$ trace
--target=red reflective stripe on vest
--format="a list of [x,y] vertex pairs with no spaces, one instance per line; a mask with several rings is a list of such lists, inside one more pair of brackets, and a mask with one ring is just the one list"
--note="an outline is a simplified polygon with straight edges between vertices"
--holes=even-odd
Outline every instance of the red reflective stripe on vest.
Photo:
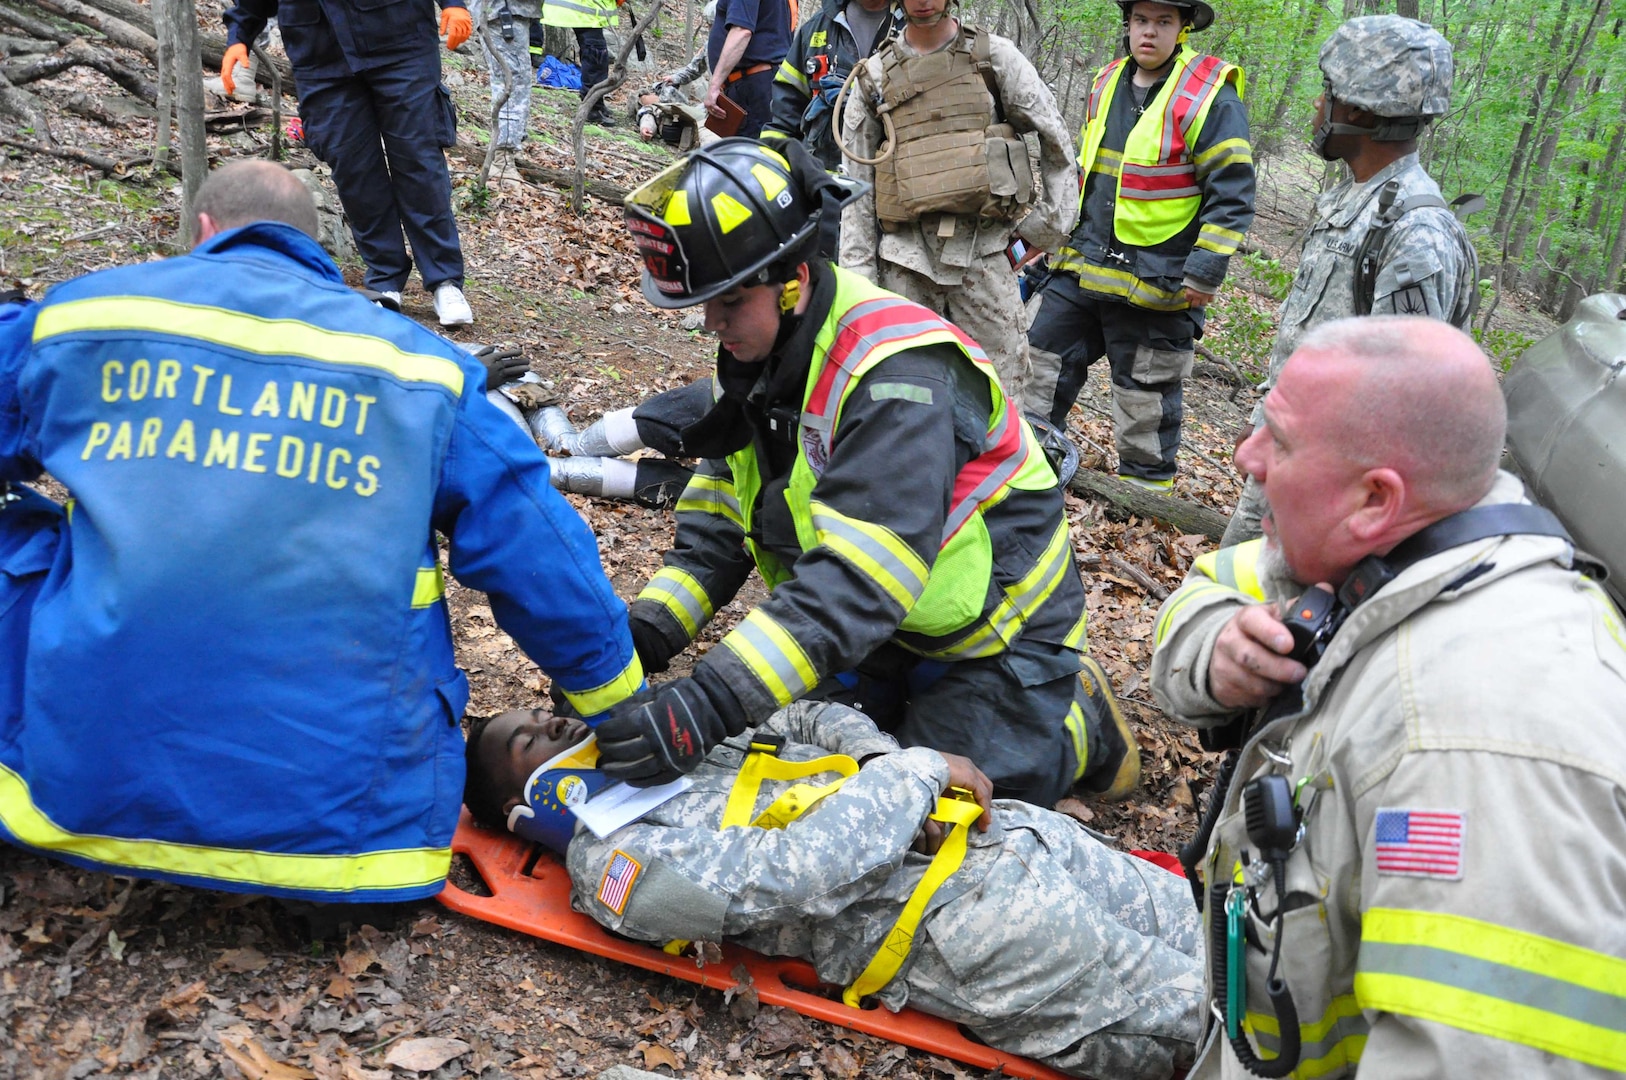
[[1125,59],[1119,59],[1109,64],[1102,70],[1092,87],[1090,95],[1086,118],[1086,126],[1099,112],[1100,102],[1111,79],[1115,77],[1126,61]]
[[1224,66],[1224,62],[1215,57],[1205,55],[1186,67],[1179,84],[1171,95],[1164,115],[1163,160],[1167,161],[1185,157],[1188,153],[1186,137],[1189,127],[1205,101],[1216,93],[1223,80],[1214,79],[1215,73]]
[[836,337],[826,355],[826,360],[806,407],[808,414],[831,419],[842,398],[846,383],[850,380],[852,371],[878,343],[893,340],[895,335],[886,332],[902,322],[905,308],[914,309],[905,325],[912,327],[928,320],[942,321],[926,308],[901,298],[879,298],[859,303],[845,314]]
[[1131,191],[1159,192],[1182,188],[1192,188],[1196,182],[1195,167],[1188,163],[1170,163],[1150,166],[1125,164],[1122,168],[1121,187],[1126,195]]
[[[947,329],[965,350],[972,362],[998,383],[985,351],[959,327],[918,304],[901,298],[878,298],[857,304],[844,316],[804,411],[831,424],[853,374],[876,346]],[[1000,490],[1025,465],[1028,449],[1016,406],[1007,398],[1002,415],[987,436],[982,453],[967,463],[957,476],[940,546],[946,545],[982,504]],[[833,434],[828,426],[819,433],[828,453]]]
[[957,476],[950,511],[945,521],[942,545],[946,544],[971,518],[978,507],[990,498],[1016,475],[1026,462],[1028,451],[1027,441],[1023,437],[1023,428],[1013,403],[1007,400],[1005,404],[1005,416],[993,434],[998,437],[998,442],[968,463]]

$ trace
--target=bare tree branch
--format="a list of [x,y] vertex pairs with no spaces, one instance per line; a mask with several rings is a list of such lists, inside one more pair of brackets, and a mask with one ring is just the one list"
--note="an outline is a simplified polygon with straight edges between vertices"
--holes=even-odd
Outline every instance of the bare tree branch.
[[493,99],[488,132],[487,148],[475,182],[477,190],[484,191],[487,186],[490,170],[497,152],[500,132],[501,112],[513,94],[517,75],[509,66],[506,55],[500,50],[487,13],[488,5],[481,5],[478,29],[489,62],[493,59],[500,68],[503,91]]
[[623,40],[617,55],[605,80],[591,88],[583,98],[575,115],[572,126],[572,142],[575,166],[571,205],[572,212],[579,215],[584,212],[586,152],[584,130],[588,114],[609,94],[621,86],[627,75],[627,61],[643,31],[654,22],[661,9],[660,2],[652,3]]

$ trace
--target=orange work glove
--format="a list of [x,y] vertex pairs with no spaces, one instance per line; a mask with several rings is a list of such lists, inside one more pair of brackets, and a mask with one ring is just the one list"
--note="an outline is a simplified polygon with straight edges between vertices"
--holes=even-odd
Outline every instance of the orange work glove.
[[240,43],[229,46],[226,50],[223,59],[220,74],[226,94],[231,97],[235,92],[235,84],[232,73],[236,66],[248,64],[248,46]]
[[440,33],[446,37],[446,47],[453,51],[466,41],[472,32],[472,20],[467,10],[460,7],[447,7],[442,12],[440,24]]

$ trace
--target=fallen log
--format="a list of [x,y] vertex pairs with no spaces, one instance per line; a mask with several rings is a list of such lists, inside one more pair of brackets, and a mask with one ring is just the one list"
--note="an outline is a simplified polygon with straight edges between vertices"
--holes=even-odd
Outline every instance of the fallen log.
[[[134,170],[140,166],[153,164],[152,156],[143,156],[132,159],[118,160],[100,154],[71,147],[33,142],[0,134],[0,145],[9,146],[27,151],[85,164],[98,169],[115,179],[126,180],[139,179]],[[164,163],[164,169],[173,176],[180,176],[179,166],[172,163]]]
[[155,85],[141,74],[126,66],[106,51],[98,49],[81,39],[75,39],[68,42],[62,50],[48,55],[6,65],[0,70],[13,85],[22,85],[52,76],[75,66],[87,67],[99,72],[139,99],[150,105],[156,103],[157,90]]
[[28,92],[12,85],[3,72],[0,72],[0,113],[12,114],[29,126],[49,143],[54,145],[56,140],[49,126],[49,118],[39,100]]
[[0,33],[0,55],[12,56],[27,55],[50,52],[54,47],[53,42],[27,37],[22,37]]
[[[524,158],[515,156],[512,163],[514,168],[525,181],[534,184],[570,189],[574,187],[575,177],[573,171],[544,166]],[[620,205],[630,190],[603,181],[589,178],[586,183],[586,193],[602,200]],[[454,152],[474,168],[478,169],[484,158],[484,150],[476,147],[459,146]]]
[[43,10],[97,30],[114,43],[140,52],[156,65],[159,45],[150,28],[143,30],[116,16],[77,0],[33,0],[34,5]]
[[1127,512],[1166,523],[1188,535],[1203,535],[1216,542],[1221,538],[1228,523],[1226,516],[1203,505],[1178,497],[1152,492],[1112,476],[1092,470],[1079,469],[1068,485],[1078,495],[1102,499]]

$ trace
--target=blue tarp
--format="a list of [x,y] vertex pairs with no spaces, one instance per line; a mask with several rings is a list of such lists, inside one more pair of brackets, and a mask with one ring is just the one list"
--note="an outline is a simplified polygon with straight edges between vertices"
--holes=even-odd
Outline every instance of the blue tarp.
[[536,73],[536,83],[542,86],[568,89],[578,91],[582,90],[582,79],[579,67],[560,60],[549,54],[543,60]]

